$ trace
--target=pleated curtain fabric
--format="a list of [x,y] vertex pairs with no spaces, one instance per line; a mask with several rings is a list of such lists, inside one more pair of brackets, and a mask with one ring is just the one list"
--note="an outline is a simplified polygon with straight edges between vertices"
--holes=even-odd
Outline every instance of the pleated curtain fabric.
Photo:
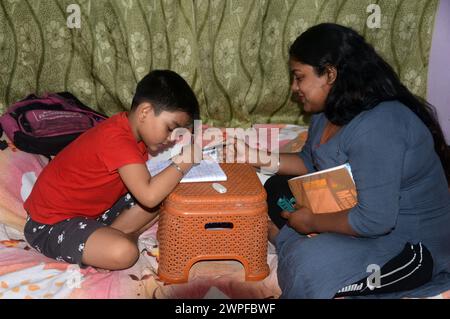
[[[31,93],[70,91],[86,104],[109,115],[129,109],[136,84],[150,69],[171,69],[180,73],[194,89],[200,102],[202,120],[209,125],[233,127],[247,127],[254,123],[283,123],[304,124],[309,120],[290,99],[288,60],[288,48],[295,38],[310,26],[323,22],[335,22],[354,28],[365,36],[396,70],[406,85],[419,96],[426,96],[427,69],[431,40],[438,0],[167,0],[0,0],[0,110]],[[373,3],[377,5],[381,14],[378,29],[371,24]],[[69,24],[79,12],[79,28]]]

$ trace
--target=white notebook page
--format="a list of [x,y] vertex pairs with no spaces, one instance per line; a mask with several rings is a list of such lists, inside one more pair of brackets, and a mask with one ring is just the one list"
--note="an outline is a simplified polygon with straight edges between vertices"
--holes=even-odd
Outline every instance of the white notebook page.
[[[202,160],[199,165],[193,166],[183,178],[179,183],[194,182],[205,182],[226,181],[227,177],[225,173],[217,162],[210,160]],[[153,161],[151,159],[147,161],[147,167],[150,172],[151,176],[155,176],[171,164],[171,160]]]

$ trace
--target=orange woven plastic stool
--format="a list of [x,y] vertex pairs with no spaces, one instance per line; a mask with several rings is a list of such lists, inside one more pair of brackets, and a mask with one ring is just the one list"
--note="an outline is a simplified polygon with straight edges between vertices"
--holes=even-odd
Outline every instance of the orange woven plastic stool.
[[266,192],[259,180],[253,167],[245,164],[220,164],[227,175],[227,181],[220,183],[227,188],[227,192],[222,194],[213,189],[212,183],[180,183],[164,202],[160,217],[157,236],[159,243],[159,260],[158,275],[161,280],[171,283],[188,282],[190,267],[198,261],[213,260],[237,260],[245,267],[245,280],[261,280],[269,274],[269,268],[267,264],[267,213]]

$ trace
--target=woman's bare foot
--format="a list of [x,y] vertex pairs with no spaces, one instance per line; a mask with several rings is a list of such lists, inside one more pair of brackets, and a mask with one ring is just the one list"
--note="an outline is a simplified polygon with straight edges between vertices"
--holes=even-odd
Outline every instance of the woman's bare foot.
[[275,244],[275,237],[278,235],[279,231],[278,227],[270,220],[268,222],[268,240],[273,244]]

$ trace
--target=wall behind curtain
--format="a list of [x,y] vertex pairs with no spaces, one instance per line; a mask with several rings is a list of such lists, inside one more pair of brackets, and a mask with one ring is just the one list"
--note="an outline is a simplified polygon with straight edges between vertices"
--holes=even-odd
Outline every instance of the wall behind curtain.
[[[0,0],[0,109],[32,92],[70,91],[87,104],[110,115],[129,108],[136,84],[149,70],[165,68],[177,71],[191,84],[200,102],[202,118],[207,124],[225,126],[248,126],[254,123],[280,122],[301,124],[307,121],[298,106],[290,101],[288,61],[288,47],[299,34],[310,26],[322,22],[336,22],[352,27],[364,35],[397,71],[404,82],[412,91],[421,96],[426,96],[428,59],[435,16],[438,0],[204,0]],[[66,26],[67,6],[73,3],[79,4],[82,16],[80,29],[70,29]],[[367,5],[377,3],[381,8],[381,28],[369,29],[365,23],[369,15],[366,11]]]
[[435,20],[435,25],[432,38],[432,45],[430,51],[428,74],[427,93],[427,97],[429,102],[436,107],[439,120],[448,145],[450,145],[450,93],[449,89],[450,77],[450,1],[440,1]]

